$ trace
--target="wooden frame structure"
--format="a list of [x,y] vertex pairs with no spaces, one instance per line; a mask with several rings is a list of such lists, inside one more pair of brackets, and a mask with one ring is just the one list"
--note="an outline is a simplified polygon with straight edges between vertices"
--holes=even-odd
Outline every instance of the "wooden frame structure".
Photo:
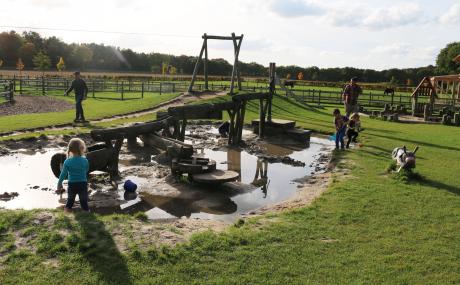
[[[425,77],[420,83],[411,95],[412,99],[412,116],[419,116],[423,115],[426,116],[426,113],[431,113],[435,100],[437,97],[436,89],[431,82],[429,77]],[[420,102],[420,99],[427,99],[427,102]],[[429,110],[428,111],[426,105],[428,105]]]
[[205,89],[208,90],[208,60],[209,62],[208,53],[208,40],[229,40],[233,42],[234,52],[234,61],[231,78],[230,94],[233,95],[234,91],[234,87],[235,79],[236,78],[239,90],[242,88],[241,81],[241,76],[239,68],[239,54],[244,35],[237,36],[233,32],[230,37],[226,36],[221,36],[207,35],[206,33],[202,36],[203,44],[199,56],[195,65],[191,81],[187,92],[192,92],[194,84],[196,80],[200,66],[200,64],[203,59],[203,55],[204,53],[203,69],[204,73],[205,85]]
[[[444,75],[442,76],[434,76],[430,78],[431,83],[436,90],[437,95],[439,95],[439,100],[445,99],[445,105],[460,106],[460,75]],[[451,104],[448,104],[448,101],[451,101]]]

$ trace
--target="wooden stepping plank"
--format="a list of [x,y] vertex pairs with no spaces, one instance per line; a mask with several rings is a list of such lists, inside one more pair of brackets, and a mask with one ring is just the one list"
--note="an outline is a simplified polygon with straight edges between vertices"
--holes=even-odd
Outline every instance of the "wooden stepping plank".
[[[267,126],[284,129],[284,130],[291,129],[295,127],[296,123],[295,121],[286,120],[278,119],[272,119],[272,121],[270,122],[266,122]],[[252,125],[254,126],[258,126],[259,124],[259,119],[256,119],[252,121]]]
[[196,174],[192,175],[193,181],[199,183],[216,184],[220,184],[237,180],[239,176],[238,172],[226,170],[216,170],[208,173]]

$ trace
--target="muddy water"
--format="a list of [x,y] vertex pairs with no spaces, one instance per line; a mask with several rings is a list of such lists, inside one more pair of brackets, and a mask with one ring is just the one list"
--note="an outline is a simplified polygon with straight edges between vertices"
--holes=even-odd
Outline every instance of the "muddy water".
[[47,208],[55,208],[61,205],[57,196],[53,192],[56,188],[57,180],[51,171],[50,164],[51,156],[59,150],[55,149],[47,149],[42,152],[34,153],[27,152],[26,150],[20,150],[16,153],[9,155],[0,157],[0,172],[1,176],[0,183],[0,194],[7,192],[16,192],[20,194],[9,201],[0,201],[0,207],[11,209],[21,208],[24,209]]
[[[152,219],[170,219],[184,217],[218,219],[232,221],[240,214],[249,212],[262,206],[279,202],[293,196],[299,185],[292,181],[323,170],[317,162],[320,155],[330,152],[332,148],[331,143],[325,139],[312,137],[310,146],[306,148],[296,145],[261,144],[267,156],[288,157],[304,162],[305,166],[298,167],[280,163],[271,163],[247,152],[232,149],[226,150],[197,149],[197,154],[216,160],[218,169],[236,171],[240,173],[240,181],[220,186],[189,185],[182,183],[179,190],[171,191],[163,187],[163,180],[142,176],[136,170],[129,172],[129,168],[136,169],[140,163],[149,163],[157,153],[147,149],[139,151],[124,151],[124,155],[120,158],[120,170],[125,174],[123,178],[132,180],[138,184],[138,195],[127,195],[122,189],[122,185],[118,185],[118,191],[108,190],[112,187],[108,184],[90,195],[90,206],[95,213],[127,213],[144,212]],[[66,200],[66,195],[61,196],[54,194],[57,180],[52,173],[49,165],[51,156],[64,149],[45,149],[38,153],[31,153],[21,150],[9,155],[0,157],[0,172],[3,176],[0,180],[0,194],[7,192],[16,192],[20,195],[8,201],[0,201],[0,207],[11,209],[20,209],[53,208],[62,207]],[[153,167],[143,166],[145,172],[153,174],[156,169]]]
[[[208,191],[217,193],[210,194],[218,197],[222,203],[220,208],[217,202],[211,210],[207,209],[205,204],[212,205],[216,197],[206,204],[206,199],[202,200],[203,207],[198,207],[198,213],[191,213],[190,217],[195,218],[204,218],[224,220],[230,221],[235,219],[239,214],[246,213],[266,205],[274,204],[285,200],[293,196],[298,189],[298,184],[293,180],[325,171],[324,167],[325,163],[318,168],[317,160],[320,154],[328,153],[332,148],[331,143],[324,139],[316,138],[312,138],[309,148],[303,148],[298,145],[282,146],[271,144],[262,144],[269,156],[287,156],[305,163],[305,167],[293,166],[282,163],[269,163],[245,151],[240,151],[231,149],[227,151],[216,151],[204,148],[202,156],[210,158],[217,161],[217,169],[237,171],[240,175],[239,182],[250,187],[243,187],[244,191],[227,191],[227,187],[213,186],[209,187]],[[146,213],[152,218],[156,218],[154,214]],[[220,190],[222,195],[217,194]],[[190,203],[196,203],[191,200]],[[229,200],[225,200],[226,196]]]

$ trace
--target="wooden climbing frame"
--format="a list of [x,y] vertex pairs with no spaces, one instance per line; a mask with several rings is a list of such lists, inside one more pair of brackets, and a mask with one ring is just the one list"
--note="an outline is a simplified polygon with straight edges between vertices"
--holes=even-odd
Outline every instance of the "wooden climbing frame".
[[237,81],[238,87],[240,90],[242,89],[241,76],[239,68],[239,55],[244,35],[237,36],[233,32],[230,37],[223,36],[219,36],[207,35],[206,33],[202,36],[203,40],[203,44],[193,72],[192,78],[187,92],[192,92],[194,84],[195,83],[203,56],[204,55],[203,69],[204,73],[205,85],[205,89],[208,90],[208,60],[209,62],[208,53],[208,40],[229,40],[233,42],[234,52],[234,61],[231,78],[230,93],[232,96],[234,93],[234,88],[235,78]]

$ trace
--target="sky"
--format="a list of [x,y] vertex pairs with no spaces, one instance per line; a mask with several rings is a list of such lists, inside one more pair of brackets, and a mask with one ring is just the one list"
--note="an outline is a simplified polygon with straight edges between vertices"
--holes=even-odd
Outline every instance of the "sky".
[[[460,0],[409,0],[405,1],[361,0],[348,1],[338,0],[321,1],[315,0],[172,0],[165,1],[147,0],[0,0],[2,11],[6,7],[10,12],[1,14],[0,21],[0,31],[15,30],[21,32],[26,29],[20,27],[47,28],[34,30],[45,36],[56,36],[66,42],[84,43],[95,42],[141,52],[158,52],[177,55],[198,55],[202,44],[201,34],[217,35],[244,34],[239,60],[246,62],[255,62],[268,66],[269,62],[275,62],[279,65],[288,65],[328,67],[350,67],[378,69],[417,67],[434,64],[439,50],[451,42],[460,41]],[[232,42],[212,41],[208,44],[210,58],[223,58],[233,62],[233,46]]]

